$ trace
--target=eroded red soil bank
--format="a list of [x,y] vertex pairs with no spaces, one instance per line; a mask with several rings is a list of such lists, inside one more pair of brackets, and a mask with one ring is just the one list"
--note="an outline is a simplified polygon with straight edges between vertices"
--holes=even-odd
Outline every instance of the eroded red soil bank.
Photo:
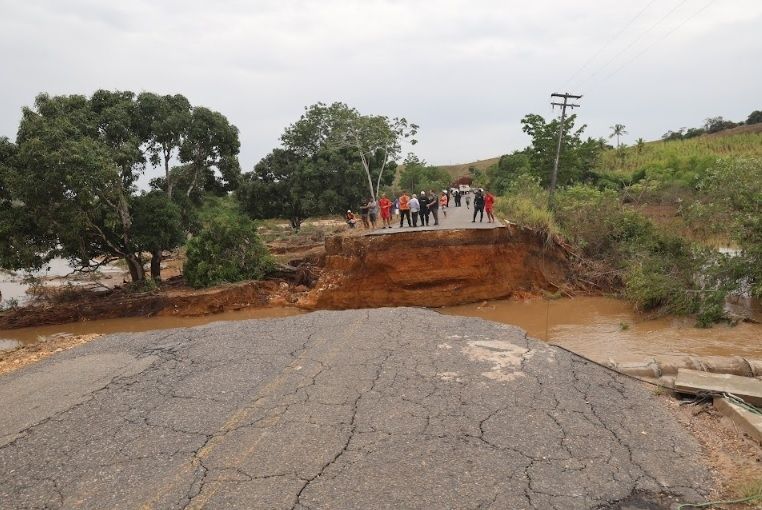
[[385,235],[335,236],[326,240],[326,259],[325,266],[315,287],[297,302],[299,306],[309,309],[337,309],[394,306],[416,306],[437,307],[507,297],[518,291],[552,290],[567,280],[568,264],[566,253],[559,245],[547,242],[544,235],[529,229],[509,225],[504,228],[397,232]]

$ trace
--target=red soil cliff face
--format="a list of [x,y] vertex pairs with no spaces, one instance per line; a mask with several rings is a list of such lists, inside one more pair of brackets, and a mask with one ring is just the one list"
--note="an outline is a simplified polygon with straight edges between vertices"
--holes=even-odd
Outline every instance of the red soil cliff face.
[[326,239],[326,263],[316,287],[298,302],[299,306],[311,309],[339,309],[390,306],[416,306],[437,307],[507,297],[514,292],[556,288],[566,280],[568,262],[564,250],[554,244],[546,244],[544,234],[509,224],[503,228],[398,232],[385,235],[337,236]]

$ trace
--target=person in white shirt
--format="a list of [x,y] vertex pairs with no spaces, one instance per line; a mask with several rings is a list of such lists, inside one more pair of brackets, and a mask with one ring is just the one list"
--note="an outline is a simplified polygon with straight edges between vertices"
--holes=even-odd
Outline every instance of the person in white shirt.
[[417,226],[418,219],[420,208],[420,204],[418,200],[414,194],[413,194],[409,202],[411,217],[412,217],[413,227]]

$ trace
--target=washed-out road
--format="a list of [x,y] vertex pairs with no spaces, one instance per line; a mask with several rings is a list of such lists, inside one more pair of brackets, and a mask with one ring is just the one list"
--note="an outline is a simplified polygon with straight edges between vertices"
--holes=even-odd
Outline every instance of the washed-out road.
[[290,318],[217,323],[194,328],[108,336],[0,378],[0,508],[123,508],[370,509],[383,508],[554,509],[599,508],[644,509],[675,508],[678,502],[703,500],[710,483],[696,443],[643,386],[567,353],[527,338],[520,329],[476,319],[453,317],[422,309],[389,308],[363,311],[317,312]]

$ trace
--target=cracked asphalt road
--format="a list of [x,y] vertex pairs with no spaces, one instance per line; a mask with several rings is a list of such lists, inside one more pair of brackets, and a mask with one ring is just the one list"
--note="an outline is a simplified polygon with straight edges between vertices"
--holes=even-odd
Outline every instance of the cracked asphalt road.
[[558,349],[531,340],[519,329],[478,319],[447,316],[423,309],[391,308],[355,311],[323,311],[290,318],[219,323],[194,328],[108,336],[0,379],[0,508],[282,508],[289,509],[462,508],[483,509],[668,508],[680,500],[701,500],[711,483],[696,443],[642,386]]

